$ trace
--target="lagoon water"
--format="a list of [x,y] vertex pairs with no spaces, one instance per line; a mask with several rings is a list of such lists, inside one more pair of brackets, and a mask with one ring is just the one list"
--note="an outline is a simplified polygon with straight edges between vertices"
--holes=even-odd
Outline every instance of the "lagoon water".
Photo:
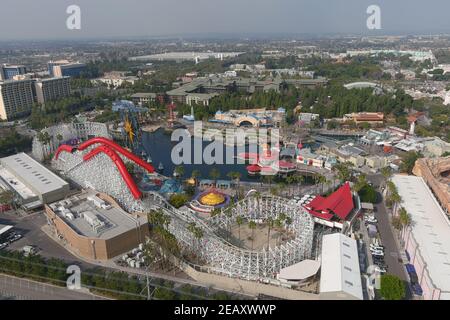
[[[162,173],[167,176],[172,176],[175,168],[179,164],[174,164],[171,158],[172,149],[180,142],[176,141],[171,141],[171,133],[167,133],[160,129],[153,133],[145,132],[142,133],[142,145],[148,155],[149,154],[153,162],[153,165],[156,169],[161,162],[164,167],[164,171]],[[182,164],[185,171],[185,177],[190,177],[193,170],[200,170],[202,179],[209,179],[209,173],[212,168],[217,168],[221,174],[220,179],[224,179],[229,180],[227,174],[232,171],[240,172],[242,176],[241,181],[259,181],[258,177],[249,176],[246,169],[247,164],[237,164],[238,160],[234,158],[234,164],[214,164],[210,165],[204,164]],[[208,141],[203,141],[199,138],[193,137],[191,138],[191,154],[192,158],[191,163],[193,163],[195,141],[202,146],[202,151],[212,142]],[[225,163],[227,153],[231,155],[231,151],[236,156],[238,152],[238,147],[227,146],[222,144],[223,148],[223,163]],[[248,152],[248,145],[246,148],[246,152]]]

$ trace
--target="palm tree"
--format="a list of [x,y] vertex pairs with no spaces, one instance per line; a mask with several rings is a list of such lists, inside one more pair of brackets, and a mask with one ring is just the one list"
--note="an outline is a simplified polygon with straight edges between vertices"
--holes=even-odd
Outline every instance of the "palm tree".
[[[199,241],[204,235],[203,230],[194,223],[196,222],[190,222],[187,228],[189,232],[190,231],[193,236],[193,238],[197,243],[197,248],[198,246]],[[193,244],[193,248],[195,246],[194,242]]]
[[321,184],[322,194],[324,193],[324,184],[326,181],[327,180],[326,177],[320,174],[317,177],[317,183]]
[[387,186],[387,190],[388,188],[389,193],[392,193],[397,191],[397,189],[395,185],[392,181],[388,181],[386,184]]
[[272,175],[265,175],[264,177],[263,175],[263,180],[268,183],[269,183],[269,187],[270,187],[274,178],[274,176]]
[[236,182],[237,190],[239,190],[240,186],[240,180],[242,176],[243,175],[239,172],[235,171],[230,171],[227,175],[231,180],[235,180]]
[[399,210],[399,220],[402,226],[402,234],[407,226],[410,226],[412,221],[410,215],[404,207],[401,207]]
[[289,194],[291,197],[292,193],[292,186],[290,185],[296,181],[296,177],[293,175],[289,175],[286,177],[286,181],[289,185]]
[[[280,218],[279,216],[276,220],[275,218],[274,225],[277,228],[281,228],[282,226],[282,220]],[[281,233],[280,233],[277,239],[277,246],[279,243],[279,239],[281,235]]]
[[252,243],[251,250],[253,250],[254,238],[254,231],[256,228],[256,224],[253,220],[249,222],[248,226],[252,231]]
[[225,211],[225,215],[226,215],[228,219],[227,220],[227,242],[229,239],[230,234],[231,236],[231,227],[232,229],[231,219],[233,214],[232,211],[232,206],[230,206],[229,205],[228,210]]
[[257,191],[255,192],[254,193],[254,197],[256,198],[257,202],[257,208],[258,206],[257,210],[259,210],[260,204],[260,200],[262,196],[261,192]]
[[351,169],[352,164],[348,162],[344,162],[346,163],[340,163],[335,165],[334,168],[337,172],[338,177],[341,181],[342,182],[348,181],[349,180],[351,176],[351,172],[350,167]]
[[177,178],[181,179],[184,175],[185,174],[185,170],[183,166],[180,165],[175,167],[174,173],[177,177]]
[[61,134],[57,134],[56,137],[58,141],[58,145],[60,145],[62,140],[63,140],[63,136]]
[[245,220],[241,217],[243,216],[237,216],[236,218],[236,222],[238,226],[239,241],[241,240],[240,233],[240,228],[244,221]]
[[354,191],[358,192],[362,189],[367,185],[367,181],[366,176],[367,175],[361,174],[358,178],[356,183],[355,183],[353,187]]
[[194,237],[196,238],[197,242],[197,248],[199,245],[200,240],[204,237],[204,233],[202,229],[199,227],[195,227],[194,232]]
[[213,181],[214,179],[214,183],[217,184],[217,180],[219,179],[221,175],[220,171],[216,168],[212,168],[214,169],[211,169],[209,173],[209,176]]
[[389,167],[383,167],[380,171],[383,176],[386,182],[387,181],[388,181],[392,175],[392,169]]
[[191,174],[191,178],[195,180],[196,185],[197,187],[197,182],[198,178],[202,177],[201,176],[201,172],[197,169],[194,169]]
[[391,194],[390,198],[394,205],[395,205],[399,204],[402,200],[401,196],[399,195],[397,191],[395,191]]
[[304,183],[305,179],[305,177],[301,175],[297,175],[299,176],[295,176],[295,182],[297,182],[297,191],[299,194],[300,190],[301,184]]
[[218,208],[215,208],[211,211],[210,216],[213,217],[214,217],[220,214],[221,212],[222,211]]
[[326,180],[325,183],[327,186],[327,193],[328,191],[329,190],[331,185],[333,184],[333,181],[329,180]]
[[47,131],[43,132],[42,131],[38,133],[37,137],[38,141],[42,143],[42,144],[45,148],[44,158],[47,158],[49,155],[49,149],[47,149],[51,146],[49,146],[51,139]]
[[271,229],[274,225],[274,221],[272,217],[268,217],[266,221],[268,228],[268,233],[267,246],[268,250],[270,246],[270,235]]
[[225,175],[232,180],[234,180],[235,171],[230,171]]
[[287,216],[285,219],[285,224],[289,227],[292,223],[293,221],[291,217]]
[[170,217],[164,214],[165,213],[161,210],[152,210],[148,215],[148,220],[150,224],[154,227],[159,228],[166,229],[170,223]]

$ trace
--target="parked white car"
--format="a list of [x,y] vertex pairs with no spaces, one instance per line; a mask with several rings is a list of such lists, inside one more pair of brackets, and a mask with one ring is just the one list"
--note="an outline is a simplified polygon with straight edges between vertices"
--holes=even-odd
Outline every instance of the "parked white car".
[[384,252],[382,251],[371,251],[371,254],[374,256],[379,256],[383,257],[384,256]]
[[379,273],[383,274],[387,272],[388,271],[384,268],[379,266],[375,266],[375,269],[374,270]]

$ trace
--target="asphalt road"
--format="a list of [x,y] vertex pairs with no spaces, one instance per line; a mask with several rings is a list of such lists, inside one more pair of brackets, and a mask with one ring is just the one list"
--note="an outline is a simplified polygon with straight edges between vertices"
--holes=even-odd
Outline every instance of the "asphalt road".
[[[388,213],[383,201],[382,201],[374,205],[375,209],[375,216],[378,220],[377,227],[382,243],[385,248],[385,254],[384,259],[388,268],[387,273],[397,276],[404,281],[407,288],[407,298],[411,298],[411,291],[409,287],[409,277],[406,272],[406,270],[400,255],[400,249],[397,244],[390,222]],[[381,185],[382,179],[381,175],[374,176],[369,176],[367,180],[371,181],[376,188]]]
[[80,291],[70,290],[66,288],[51,285],[5,275],[0,275],[0,299],[29,300],[104,300],[101,297]]
[[12,213],[0,215],[0,223],[13,225],[15,230],[16,231],[23,235],[23,237],[17,241],[14,242],[7,247],[7,250],[20,250],[27,245],[35,245],[38,249],[38,254],[46,258],[58,258],[70,264],[78,264],[82,269],[95,267],[95,266],[82,261],[81,261],[52,239],[47,236],[40,228],[46,224],[46,218],[43,213],[36,213],[26,216],[19,216]]

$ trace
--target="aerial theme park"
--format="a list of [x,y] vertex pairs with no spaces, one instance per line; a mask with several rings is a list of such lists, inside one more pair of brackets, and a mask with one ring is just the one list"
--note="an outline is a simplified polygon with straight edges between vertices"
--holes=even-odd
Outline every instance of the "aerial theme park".
[[[214,317],[222,311],[228,315],[267,314],[286,304],[275,300],[411,300],[450,300],[450,34],[444,33],[448,10],[427,10],[428,3],[402,6],[384,0],[382,5],[341,5],[336,1],[277,1],[274,11],[262,0],[233,6],[230,1],[208,0],[209,6],[196,5],[194,16],[189,1],[160,1],[79,1],[83,4],[46,5],[49,0],[6,1],[0,23],[0,300],[156,300],[179,300],[164,306],[172,316]],[[442,33],[430,34],[434,24],[417,18],[418,12],[437,15]],[[336,307],[325,308],[312,310],[336,312]],[[196,305],[184,300],[202,300]],[[231,300],[229,304],[214,301]]]
[[[146,110],[127,100],[118,100],[113,103],[112,111],[118,113],[119,123],[112,125],[81,120],[46,128],[33,140],[33,156],[50,166],[51,170],[70,183],[74,191],[52,203],[45,203],[45,211],[50,232],[72,253],[87,261],[113,261],[118,266],[141,269],[149,266],[149,259],[144,252],[152,243],[168,247],[157,230],[164,229],[176,243],[165,253],[174,266],[200,282],[209,276],[219,282],[230,277],[242,282],[245,294],[256,294],[256,290],[284,298],[299,298],[316,299],[320,291],[320,275],[322,236],[349,230],[350,220],[357,212],[354,195],[348,184],[340,185],[338,181],[329,184],[327,197],[319,194],[325,187],[323,174],[332,175],[324,169],[313,166],[312,160],[303,161],[310,151],[304,152],[306,143],[314,144],[311,140],[283,142],[279,129],[284,120],[284,109],[270,110],[251,110],[245,114],[229,112],[225,122],[225,113],[220,113],[221,129],[217,127],[217,116],[198,130],[193,112],[181,118],[177,117],[176,104],[171,101],[166,108],[167,114],[159,119],[152,118]],[[223,153],[232,152],[231,163],[227,162],[221,166],[198,163],[173,164],[173,150],[177,151],[179,141],[170,138],[180,131],[193,144],[199,143],[203,151],[211,144],[223,148]],[[235,137],[227,140],[224,128],[241,130],[246,136],[242,141]],[[258,136],[268,131],[277,139],[258,141]],[[236,284],[224,286],[233,291]],[[187,154],[196,146],[189,146]]]
[[[176,168],[170,177],[160,174],[161,166],[154,167],[152,161],[153,150],[144,151],[139,140],[141,134],[137,114],[140,110],[128,102],[120,101],[115,106],[123,121],[123,147],[108,137],[89,137],[83,141],[77,135],[66,140],[76,143],[61,144],[57,147],[51,160],[51,166],[64,176],[83,188],[90,188],[113,197],[126,211],[132,214],[142,215],[159,209],[170,218],[169,230],[193,260],[206,270],[226,276],[258,281],[269,281],[277,276],[282,269],[312,258],[314,223],[313,218],[305,209],[298,205],[294,205],[287,199],[272,195],[263,195],[254,189],[249,190],[242,198],[233,190],[235,181],[190,178],[182,182],[181,173]],[[194,193],[190,200],[177,209],[171,203],[171,196],[183,193],[184,187],[194,189]],[[171,111],[174,104],[168,106],[169,113],[167,128],[174,127]],[[193,227],[201,231],[201,237],[191,231]],[[257,163],[267,162],[267,157]],[[279,224],[276,228],[272,225],[275,221]]]

